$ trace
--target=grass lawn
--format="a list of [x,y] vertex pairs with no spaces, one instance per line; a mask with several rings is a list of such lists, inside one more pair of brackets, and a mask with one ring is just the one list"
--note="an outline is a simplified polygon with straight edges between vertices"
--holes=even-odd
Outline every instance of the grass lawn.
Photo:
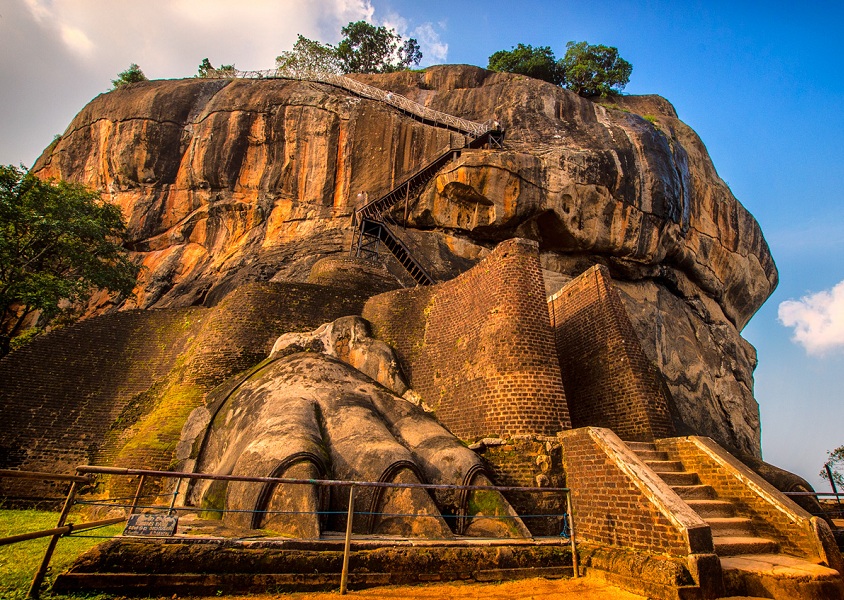
[[[0,598],[7,600],[21,600],[25,598],[33,576],[43,557],[49,538],[43,538],[0,547]],[[118,524],[103,528],[82,532],[68,538],[61,538],[58,543],[50,565],[43,589],[48,590],[55,575],[65,570],[82,553],[106,539],[93,536],[112,536],[122,532],[123,524]],[[59,513],[33,510],[0,510],[0,537],[46,529],[55,528]],[[50,597],[49,592],[43,592],[42,597]],[[85,596],[92,600],[97,596]]]

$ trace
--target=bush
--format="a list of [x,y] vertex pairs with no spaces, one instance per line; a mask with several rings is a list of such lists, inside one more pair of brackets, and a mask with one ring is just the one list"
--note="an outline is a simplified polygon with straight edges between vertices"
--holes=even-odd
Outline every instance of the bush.
[[585,42],[568,42],[566,56],[558,61],[550,47],[534,47],[520,43],[510,51],[502,50],[490,55],[487,69],[495,71],[517,73],[543,80],[557,85],[561,85],[585,97],[609,96],[619,92],[629,81],[633,66],[618,55],[618,48],[599,45],[591,45]]
[[112,80],[113,89],[117,89],[126,85],[143,81],[148,81],[148,79],[138,65],[133,63],[124,71],[119,73],[117,79]]
[[494,71],[516,73],[539,79],[558,85],[563,82],[563,73],[550,47],[534,47],[520,43],[510,51],[503,50],[496,52],[489,57],[487,69]]

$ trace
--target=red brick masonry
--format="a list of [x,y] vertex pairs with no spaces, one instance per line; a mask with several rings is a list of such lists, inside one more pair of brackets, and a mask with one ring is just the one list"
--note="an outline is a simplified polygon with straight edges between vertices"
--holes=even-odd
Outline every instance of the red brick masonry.
[[364,307],[363,316],[371,322],[376,336],[390,343],[396,350],[413,387],[436,412],[436,418],[462,439],[475,439],[480,437],[525,434],[552,435],[571,426],[551,329],[536,242],[514,238],[502,243],[478,265],[454,279],[436,286],[391,292],[371,298]]
[[656,438],[676,435],[669,412],[670,397],[655,367],[648,361],[606,268],[598,264],[573,280],[549,300],[549,307],[569,410],[573,427],[595,426],[610,428],[624,440],[652,441]]

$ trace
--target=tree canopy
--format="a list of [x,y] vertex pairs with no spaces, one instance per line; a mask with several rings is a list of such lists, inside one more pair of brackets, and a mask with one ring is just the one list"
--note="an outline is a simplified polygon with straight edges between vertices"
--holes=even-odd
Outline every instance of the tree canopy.
[[351,22],[341,29],[342,39],[336,47],[299,35],[292,50],[284,52],[276,58],[276,67],[299,76],[317,72],[342,73],[385,73],[406,69],[413,65],[418,65],[422,57],[419,45],[414,38],[404,39],[393,30],[382,26],[377,27],[364,21]]
[[128,295],[134,287],[139,267],[130,261],[122,246],[126,233],[121,211],[117,206],[101,201],[98,193],[79,185],[61,181],[44,181],[22,169],[0,165],[0,338],[0,357],[8,350],[8,339],[18,335],[25,319],[35,311],[41,311],[40,323],[46,323],[61,313],[70,311],[70,304],[86,301],[98,289]]
[[629,81],[632,70],[632,65],[619,56],[617,48],[600,45],[590,45],[584,42],[568,42],[566,55],[560,62],[564,75],[564,86],[584,97],[607,96],[616,93],[623,89]]
[[504,50],[499,51],[490,56],[487,69],[494,71],[516,73],[543,80],[558,85],[563,82],[563,73],[550,47],[544,46],[535,48],[530,45],[525,45],[520,43],[510,51]]
[[[830,471],[832,475],[832,483],[838,488],[844,488],[844,446],[841,446],[828,453],[828,459],[819,473],[822,478],[830,481],[829,473]],[[827,466],[829,466],[829,472],[827,471]]]
[[313,73],[334,73],[338,74],[342,72],[341,62],[334,47],[306,38],[300,34],[292,50],[284,52],[276,58],[276,67],[295,76],[306,76]]
[[209,60],[208,58],[204,58],[199,65],[196,77],[201,78],[205,78],[209,76],[210,72],[214,71],[221,72],[234,72],[235,68],[233,64],[220,66],[215,68]]
[[148,79],[138,65],[133,63],[124,71],[120,72],[115,80],[112,80],[113,89],[117,89],[126,85],[143,81],[147,81]]
[[557,60],[551,48],[546,46],[534,47],[520,43],[511,50],[501,50],[490,56],[487,68],[494,71],[518,73],[563,86],[585,97],[606,96],[616,93],[623,89],[628,82],[632,71],[632,65],[619,56],[617,48],[572,41],[567,43],[567,51],[563,59]]
[[418,43],[413,37],[405,40],[393,30],[382,26],[376,27],[364,21],[351,22],[340,31],[345,36],[337,46],[336,51],[344,72],[351,73],[381,73],[399,71],[420,63],[422,56]]

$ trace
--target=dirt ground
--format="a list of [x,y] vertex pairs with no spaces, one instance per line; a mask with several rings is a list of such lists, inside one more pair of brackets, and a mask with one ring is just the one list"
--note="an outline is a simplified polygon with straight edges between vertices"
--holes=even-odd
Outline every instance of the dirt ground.
[[[361,599],[406,599],[411,600],[434,599],[477,600],[645,600],[644,597],[627,592],[598,580],[587,578],[553,580],[536,578],[500,583],[452,583],[432,584],[421,586],[403,586],[381,587],[349,592],[346,597],[350,600]],[[338,592],[325,592],[321,593],[302,593],[255,595],[240,597],[246,600],[339,600],[340,596]]]

